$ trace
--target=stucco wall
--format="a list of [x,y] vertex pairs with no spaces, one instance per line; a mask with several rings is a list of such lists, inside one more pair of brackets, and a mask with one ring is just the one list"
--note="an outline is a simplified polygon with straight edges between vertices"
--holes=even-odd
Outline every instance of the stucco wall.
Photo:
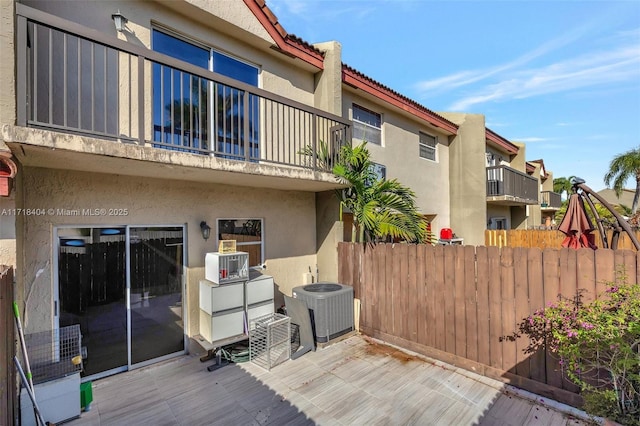
[[342,63],[341,52],[342,48],[340,43],[334,41],[316,44],[315,47],[324,52],[325,56],[324,63],[324,69],[316,74],[315,79],[316,88],[315,95],[315,103],[316,107],[337,115],[342,115]]
[[[524,230],[528,228],[530,224],[531,212],[537,206],[534,206],[527,208],[527,206],[511,206],[511,229],[517,229]],[[539,213],[539,206],[538,211]]]
[[511,229],[511,210],[509,206],[504,206],[493,204],[489,204],[487,207],[487,222],[486,226],[488,229],[491,218],[506,218],[506,229]]
[[0,93],[0,124],[14,124],[16,118],[14,72],[14,56],[15,52],[14,33],[14,0],[0,0],[0,57],[3,59],[0,62]]
[[[64,216],[58,215],[24,216],[20,231],[24,237],[24,249],[21,255],[25,267],[18,271],[18,297],[22,303],[26,300],[26,329],[30,332],[49,329],[52,325],[53,255],[53,228],[62,225],[186,225],[187,257],[187,289],[188,333],[192,335],[198,332],[198,280],[202,278],[205,252],[217,251],[216,239],[203,240],[199,227],[200,220],[205,220],[214,228],[217,218],[239,217],[262,218],[264,222],[265,257],[267,266],[265,273],[272,275],[280,292],[290,294],[291,288],[302,283],[305,271],[316,265],[316,248],[315,201],[313,193],[244,188],[214,184],[110,175],[25,167],[22,171],[23,207],[52,209],[127,208],[127,216]],[[282,302],[282,296],[278,295],[276,305]]]
[[312,274],[317,281],[324,281],[337,282],[338,278],[338,257],[337,246],[339,242],[343,241],[344,223],[339,220],[339,202],[333,191],[326,191],[315,194],[316,200],[316,222],[317,256],[317,269],[311,269]]
[[487,214],[486,189],[486,159],[485,119],[483,115],[475,114],[449,113],[439,113],[444,117],[459,125],[458,133],[451,142],[449,150],[450,162],[450,169],[449,174],[451,193],[451,227],[458,237],[464,237],[464,243],[468,245],[483,245]]
[[[388,179],[397,178],[402,184],[411,188],[416,194],[418,207],[420,212],[427,215],[436,215],[431,227],[437,235],[440,228],[449,227],[450,221],[449,174],[449,144],[447,136],[434,130],[417,120],[413,120],[383,107],[350,91],[345,91],[343,95],[343,115],[350,118],[353,103],[382,114],[382,145],[367,144],[373,161],[386,166],[386,175]],[[437,156],[437,162],[419,157],[419,135],[420,131],[438,137]]]

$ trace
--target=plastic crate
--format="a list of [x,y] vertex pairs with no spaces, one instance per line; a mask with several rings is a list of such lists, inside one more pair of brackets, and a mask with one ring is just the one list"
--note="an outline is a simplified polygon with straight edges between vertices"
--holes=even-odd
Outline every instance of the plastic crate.
[[221,240],[220,239],[219,244],[218,252],[223,254],[230,253],[235,253],[236,251],[236,240]]
[[269,370],[289,359],[291,354],[291,344],[290,337],[291,327],[290,318],[277,312],[253,319],[250,323],[249,353],[251,362],[267,370]]

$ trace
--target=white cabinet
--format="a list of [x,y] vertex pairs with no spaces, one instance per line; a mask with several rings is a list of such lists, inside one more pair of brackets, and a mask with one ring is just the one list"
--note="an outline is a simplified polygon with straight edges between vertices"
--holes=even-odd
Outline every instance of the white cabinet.
[[272,277],[252,271],[247,280],[225,284],[217,284],[209,280],[201,280],[199,284],[199,309],[200,335],[210,343],[243,335],[247,333],[247,325],[249,321],[258,317],[274,313],[274,282]]
[[252,275],[251,280],[246,283],[246,302],[248,306],[270,300],[273,301],[274,297],[274,281],[272,277],[267,275]]
[[239,282],[222,285],[218,285],[210,281],[202,280],[200,282],[200,298],[199,296],[200,309],[211,315],[214,313],[232,309],[244,307],[244,282]]
[[245,319],[245,311],[242,307],[237,309],[215,313],[212,315],[200,310],[200,333],[202,337],[211,343],[221,340],[226,339],[245,334],[244,317]]

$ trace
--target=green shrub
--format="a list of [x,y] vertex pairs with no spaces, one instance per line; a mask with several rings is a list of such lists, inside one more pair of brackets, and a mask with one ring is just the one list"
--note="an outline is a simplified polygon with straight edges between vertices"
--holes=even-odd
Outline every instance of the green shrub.
[[585,403],[584,408],[588,413],[609,418],[626,425],[640,425],[640,285],[627,283],[623,273],[619,273],[615,283],[608,283],[608,289],[594,301],[587,304],[582,302],[582,293],[572,299],[560,298],[558,302],[537,311],[522,322],[520,332],[528,334],[531,339],[530,352],[543,346],[558,358],[567,377],[581,388]]

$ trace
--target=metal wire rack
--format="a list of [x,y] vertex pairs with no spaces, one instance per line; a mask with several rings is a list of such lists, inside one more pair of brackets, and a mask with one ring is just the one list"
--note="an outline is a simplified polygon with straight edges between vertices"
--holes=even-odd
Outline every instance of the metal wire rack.
[[64,377],[82,370],[81,353],[81,337],[80,324],[70,326],[62,327],[56,330],[29,334],[25,335],[25,341],[33,378],[34,385]]
[[284,315],[277,313],[273,313],[253,319],[250,324],[249,352],[251,362],[267,370],[289,359],[291,354],[291,344],[290,337],[291,327],[290,318]]

